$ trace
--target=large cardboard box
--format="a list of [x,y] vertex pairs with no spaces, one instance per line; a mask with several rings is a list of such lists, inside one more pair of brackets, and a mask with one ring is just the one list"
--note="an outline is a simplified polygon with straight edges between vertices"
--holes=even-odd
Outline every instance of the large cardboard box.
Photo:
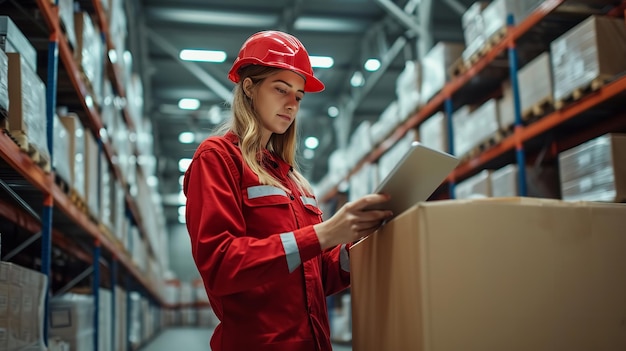
[[626,205],[560,201],[529,198],[505,198],[501,199],[455,200],[420,203],[394,219],[377,232],[351,247],[353,350],[358,351],[380,350],[483,351],[626,350],[626,278],[626,232],[624,228]]
[[591,16],[586,20],[582,22],[551,43],[551,59],[554,82],[554,99],[563,100],[571,96],[576,89],[584,89],[592,85],[592,89],[595,81],[601,83],[610,79],[626,70],[626,30],[623,19],[600,16]]

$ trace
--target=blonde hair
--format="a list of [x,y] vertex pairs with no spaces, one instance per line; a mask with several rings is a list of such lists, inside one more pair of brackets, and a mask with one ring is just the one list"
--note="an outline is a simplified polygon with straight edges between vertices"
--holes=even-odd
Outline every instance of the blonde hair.
[[276,186],[288,192],[290,191],[277,179],[268,172],[262,165],[263,148],[275,154],[293,167],[289,175],[302,193],[313,193],[308,181],[299,173],[296,159],[297,141],[297,120],[296,118],[284,134],[272,134],[267,145],[262,145],[262,125],[260,119],[255,112],[251,100],[244,92],[243,83],[246,78],[250,78],[253,83],[252,89],[256,89],[265,79],[281,70],[277,68],[257,65],[248,65],[238,70],[240,80],[233,92],[232,113],[232,118],[216,130],[216,134],[223,134],[230,131],[239,137],[243,159],[258,177],[261,184]]

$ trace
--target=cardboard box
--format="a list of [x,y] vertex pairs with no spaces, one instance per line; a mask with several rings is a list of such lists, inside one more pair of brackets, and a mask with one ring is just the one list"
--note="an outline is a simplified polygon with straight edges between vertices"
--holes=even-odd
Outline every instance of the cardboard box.
[[85,132],[77,115],[71,113],[66,115],[60,115],[59,118],[62,123],[65,127],[69,136],[68,150],[69,154],[65,156],[68,158],[70,170],[70,185],[84,201],[85,197]]
[[463,43],[439,42],[432,47],[422,60],[421,89],[421,98],[424,105],[440,91],[451,78],[448,72],[448,68],[454,64],[457,59],[461,57],[464,47]]
[[568,98],[577,89],[584,89],[590,86],[595,80],[605,81],[626,70],[626,29],[623,19],[599,16],[590,16],[590,17],[551,43],[551,58],[554,77],[554,96],[556,100],[562,100]]
[[521,116],[525,116],[532,112],[534,106],[542,107],[546,103],[550,105],[553,103],[552,74],[550,59],[550,53],[544,52],[532,61],[519,70],[518,74]]
[[9,16],[0,16],[0,49],[6,53],[15,53],[20,54],[24,63],[28,65],[31,70],[37,70],[37,51],[12,20]]
[[419,139],[421,143],[431,148],[442,151],[448,152],[448,140],[447,119],[445,113],[440,111],[429,117],[419,125],[418,129],[419,131]]
[[503,199],[455,200],[420,203],[394,219],[373,235],[351,247],[351,255],[353,350],[358,351],[382,350],[547,351],[625,350],[626,282],[623,278],[626,270],[626,232],[624,228],[626,204],[577,203],[529,198],[507,198]]
[[562,195],[564,200],[609,201],[621,202],[626,200],[626,165],[623,161],[626,157],[626,134],[607,134],[586,142],[571,149],[561,152],[559,156],[560,179]]
[[28,136],[28,142],[36,147],[42,157],[49,159],[49,153],[47,144],[46,123],[46,87],[35,71],[28,66],[24,64],[20,54],[12,53],[7,53],[8,61],[8,87],[10,104],[8,125],[10,130],[22,132]]

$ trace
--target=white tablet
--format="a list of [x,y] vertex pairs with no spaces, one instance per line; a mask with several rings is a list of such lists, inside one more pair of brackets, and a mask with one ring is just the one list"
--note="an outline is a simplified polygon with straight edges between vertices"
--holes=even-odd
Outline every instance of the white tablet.
[[392,211],[395,216],[400,214],[417,203],[426,200],[455,168],[459,164],[459,160],[453,155],[427,147],[414,140],[409,149],[384,180],[380,183],[375,192],[389,194],[392,198],[387,202],[367,209],[387,209]]

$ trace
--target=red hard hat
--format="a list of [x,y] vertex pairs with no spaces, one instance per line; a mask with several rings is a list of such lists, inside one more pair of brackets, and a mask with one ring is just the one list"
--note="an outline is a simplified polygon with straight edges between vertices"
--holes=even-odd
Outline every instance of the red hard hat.
[[321,92],[324,88],[324,84],[313,75],[313,71],[311,66],[308,53],[302,43],[295,37],[286,33],[278,31],[263,31],[254,34],[244,42],[238,56],[229,72],[228,76],[231,81],[238,83],[240,79],[238,71],[241,67],[252,64],[267,66],[285,69],[293,71],[305,77],[305,85],[304,90],[307,92]]

